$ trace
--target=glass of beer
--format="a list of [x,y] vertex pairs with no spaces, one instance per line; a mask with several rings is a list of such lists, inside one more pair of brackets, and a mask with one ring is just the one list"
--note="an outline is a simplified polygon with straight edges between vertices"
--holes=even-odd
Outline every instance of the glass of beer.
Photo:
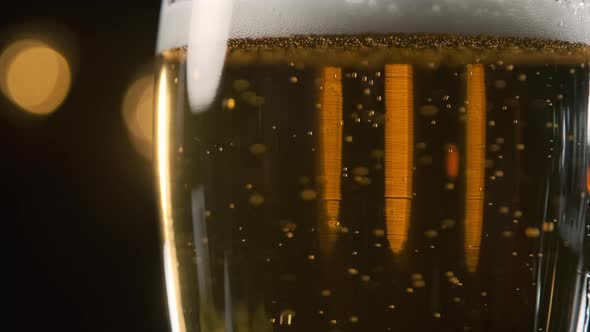
[[164,0],[161,12],[156,66],[155,160],[169,319],[172,332],[338,332],[440,331],[588,332],[590,291],[589,155],[590,5],[584,1],[524,0],[427,0]]

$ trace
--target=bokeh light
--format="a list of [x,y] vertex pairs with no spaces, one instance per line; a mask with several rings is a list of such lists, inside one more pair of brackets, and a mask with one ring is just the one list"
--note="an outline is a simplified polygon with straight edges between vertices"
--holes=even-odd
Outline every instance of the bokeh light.
[[0,56],[0,89],[4,95],[16,105],[26,112],[37,115],[47,115],[53,113],[64,101],[71,87],[72,77],[71,67],[65,57],[59,52],[41,41],[32,39],[24,39],[13,43],[3,50]]
[[137,151],[147,159],[151,159],[152,155],[152,150],[153,106],[153,96],[154,82],[153,75],[147,74],[134,81],[129,87],[124,97],[122,106],[123,118],[129,133],[131,141]]

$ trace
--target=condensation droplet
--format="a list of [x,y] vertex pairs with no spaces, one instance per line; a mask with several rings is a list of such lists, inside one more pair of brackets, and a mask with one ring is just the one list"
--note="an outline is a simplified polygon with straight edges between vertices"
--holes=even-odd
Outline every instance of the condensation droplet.
[[425,105],[420,108],[420,114],[424,116],[431,117],[436,115],[439,113],[439,109],[437,106],[433,105]]
[[441,222],[441,229],[445,230],[448,229],[453,228],[456,224],[455,220],[448,218],[447,219],[443,219]]
[[553,232],[555,224],[552,222],[547,221],[543,223],[543,231],[546,232]]
[[237,80],[233,82],[233,88],[239,92],[241,92],[247,90],[250,86],[250,82],[249,82],[246,80]]
[[385,234],[385,230],[381,229],[375,229],[373,232],[373,234],[377,237],[383,237]]
[[364,166],[358,166],[360,167],[355,167],[352,171],[353,174],[357,176],[367,176],[369,173],[369,168]]
[[252,155],[260,155],[264,154],[267,150],[267,149],[266,145],[258,143],[254,144],[252,144],[249,149]]
[[502,80],[496,80],[494,83],[495,88],[500,89],[504,89],[507,85],[506,81]]
[[540,235],[540,229],[536,227],[528,227],[525,229],[525,233],[526,237],[531,238],[538,238]]
[[258,193],[254,193],[256,194],[252,194],[249,199],[249,203],[254,206],[258,206],[262,205],[265,201],[264,197],[260,194]]
[[315,190],[311,189],[306,189],[302,191],[300,195],[303,200],[308,201],[315,200],[317,197],[317,193]]
[[418,280],[413,280],[412,283],[412,287],[417,289],[422,288],[424,288],[426,285],[425,281],[422,279]]
[[425,231],[424,234],[426,237],[431,239],[434,238],[438,237],[438,231],[433,229],[429,229]]

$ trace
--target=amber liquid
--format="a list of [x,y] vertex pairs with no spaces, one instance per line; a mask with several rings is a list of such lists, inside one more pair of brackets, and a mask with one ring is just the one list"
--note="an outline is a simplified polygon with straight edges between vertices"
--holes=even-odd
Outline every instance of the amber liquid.
[[[588,154],[589,47],[549,41],[441,36],[340,36],[231,41],[217,97],[209,109],[191,109],[187,98],[185,50],[177,49],[162,53],[159,70],[166,71],[167,93],[159,96],[169,106],[157,110],[160,158],[160,189],[169,192],[171,214],[163,222],[168,281],[178,285],[170,299],[177,311],[171,318],[181,331],[335,331],[585,331],[584,297],[588,292]],[[162,167],[167,168],[168,177],[162,177]]]

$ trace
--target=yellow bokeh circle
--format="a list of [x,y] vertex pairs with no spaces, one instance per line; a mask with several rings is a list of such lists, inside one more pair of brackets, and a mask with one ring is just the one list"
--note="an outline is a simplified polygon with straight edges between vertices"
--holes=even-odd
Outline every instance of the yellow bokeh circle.
[[131,140],[135,148],[140,154],[149,159],[151,158],[152,152],[153,104],[153,96],[154,82],[153,75],[149,74],[139,78],[132,83],[127,90],[123,102],[122,108],[124,121],[128,130]]
[[63,55],[43,42],[36,40],[21,40],[12,44],[4,50],[0,56],[0,88],[6,97],[23,110],[36,115],[47,115],[53,113],[64,101],[71,87],[72,75],[70,65]]

